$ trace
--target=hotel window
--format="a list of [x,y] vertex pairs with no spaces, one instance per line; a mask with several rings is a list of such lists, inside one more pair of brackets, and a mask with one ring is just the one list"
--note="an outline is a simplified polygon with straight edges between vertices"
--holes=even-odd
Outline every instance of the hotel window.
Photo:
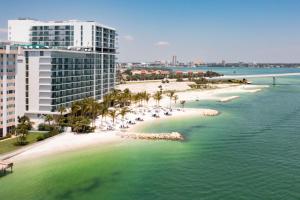
[[92,27],[92,46],[94,46],[94,31],[95,33],[94,28],[94,24]]
[[81,46],[83,46],[83,26],[81,26]]

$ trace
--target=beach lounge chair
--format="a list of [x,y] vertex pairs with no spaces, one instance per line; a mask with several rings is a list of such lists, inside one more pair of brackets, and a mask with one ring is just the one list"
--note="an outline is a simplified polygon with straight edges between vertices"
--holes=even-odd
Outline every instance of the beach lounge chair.
[[139,115],[136,119],[136,121],[143,121],[145,120],[141,117]]

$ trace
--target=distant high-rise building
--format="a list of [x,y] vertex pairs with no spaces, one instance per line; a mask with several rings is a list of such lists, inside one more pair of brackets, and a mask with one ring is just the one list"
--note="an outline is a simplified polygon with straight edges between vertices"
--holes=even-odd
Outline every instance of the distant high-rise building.
[[177,56],[175,54],[172,58],[172,65],[175,66],[177,65]]
[[192,63],[197,66],[205,64],[204,63],[201,59],[197,59]]
[[224,67],[226,65],[226,61],[224,60],[223,59],[221,63]]

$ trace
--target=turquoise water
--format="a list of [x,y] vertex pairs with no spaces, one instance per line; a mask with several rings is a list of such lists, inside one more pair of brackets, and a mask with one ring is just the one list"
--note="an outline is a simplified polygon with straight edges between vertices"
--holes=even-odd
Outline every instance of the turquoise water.
[[[226,104],[213,101],[188,102],[186,106],[196,108],[210,108],[219,110],[221,115],[214,117],[192,117],[149,124],[142,129],[148,132],[156,132],[177,131],[183,133],[187,140],[183,142],[151,141],[142,141],[126,142],[108,147],[93,147],[80,151],[70,152],[54,156],[48,156],[40,159],[17,164],[14,173],[0,178],[0,199],[39,199],[43,200],[52,199],[79,199],[130,200],[134,199],[189,200],[193,199],[216,200],[223,199],[230,200],[253,199],[292,200],[300,199],[300,77],[285,78],[278,79],[279,85],[271,86],[256,94],[238,94],[242,97]],[[253,81],[260,84],[271,83],[270,79],[254,79]]]
[[227,75],[240,75],[263,74],[269,74],[288,73],[298,73],[300,72],[300,68],[264,68],[244,67],[211,67],[204,66],[200,67],[193,68],[181,67],[177,67],[171,68],[175,70],[192,71],[213,71],[221,73]]

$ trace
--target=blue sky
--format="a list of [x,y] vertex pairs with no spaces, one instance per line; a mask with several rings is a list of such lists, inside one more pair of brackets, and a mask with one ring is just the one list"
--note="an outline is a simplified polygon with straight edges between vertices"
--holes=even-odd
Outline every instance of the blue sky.
[[138,61],[171,60],[172,55],[177,55],[178,59],[184,61],[202,60],[206,62],[211,62],[224,60],[229,61],[282,62],[300,62],[300,1],[296,0],[108,0],[61,1],[57,0],[46,1],[28,0],[7,0],[1,2],[0,23],[0,39],[6,39],[7,20],[22,17],[29,17],[44,20],[71,19],[88,20],[95,20],[99,22],[117,28],[119,35],[119,61]]

